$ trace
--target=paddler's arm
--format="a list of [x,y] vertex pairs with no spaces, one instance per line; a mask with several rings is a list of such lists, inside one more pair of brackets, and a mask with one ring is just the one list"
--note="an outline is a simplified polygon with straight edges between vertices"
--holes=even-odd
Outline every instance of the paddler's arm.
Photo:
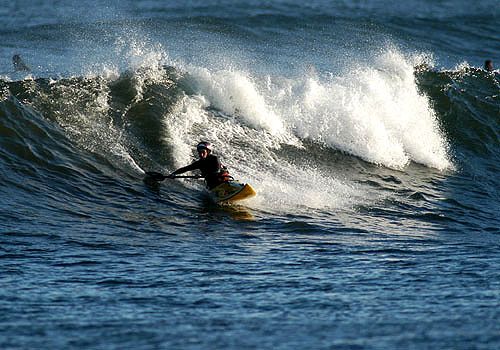
[[184,173],[190,171],[194,170],[199,169],[199,161],[195,161],[195,162],[189,165],[178,169],[173,172],[166,177],[168,177],[172,178],[176,175]]

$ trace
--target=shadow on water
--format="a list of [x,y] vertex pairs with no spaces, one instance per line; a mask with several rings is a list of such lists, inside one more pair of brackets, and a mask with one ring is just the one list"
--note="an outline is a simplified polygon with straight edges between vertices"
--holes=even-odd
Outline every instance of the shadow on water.
[[239,221],[254,221],[255,218],[250,209],[240,204],[219,204],[215,203],[211,200],[209,196],[204,194],[202,198],[202,211],[210,215],[217,217],[229,217],[234,220]]
[[160,182],[159,182],[152,178],[146,175],[143,180],[143,182],[146,186],[148,190],[156,194],[159,194],[160,192],[160,186],[161,188]]
[[[200,195],[195,197],[201,202],[201,212],[214,217],[214,218],[229,217],[234,220],[241,221],[253,221],[255,218],[250,209],[240,204],[222,204],[214,203],[205,191],[202,191]],[[144,176],[143,182],[148,190],[155,195],[160,195],[162,186],[160,182],[148,176]]]

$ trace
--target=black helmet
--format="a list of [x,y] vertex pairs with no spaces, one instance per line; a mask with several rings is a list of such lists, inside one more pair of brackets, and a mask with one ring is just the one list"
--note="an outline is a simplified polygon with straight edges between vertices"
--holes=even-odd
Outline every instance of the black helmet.
[[212,151],[212,146],[210,142],[203,141],[199,143],[198,142],[197,148],[196,146],[198,152],[199,152],[204,149],[206,149],[210,154]]

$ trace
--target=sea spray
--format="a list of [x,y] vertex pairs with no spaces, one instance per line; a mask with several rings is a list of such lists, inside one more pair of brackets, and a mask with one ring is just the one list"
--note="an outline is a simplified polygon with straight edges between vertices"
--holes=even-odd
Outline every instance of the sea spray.
[[218,150],[228,164],[248,181],[254,181],[263,203],[288,206],[292,203],[313,207],[337,206],[347,203],[349,198],[358,196],[361,190],[359,184],[345,186],[338,180],[316,176],[315,169],[301,168],[275,155],[284,142],[303,149],[301,141],[306,139],[359,157],[369,162],[396,169],[403,169],[412,161],[442,170],[450,167],[446,140],[426,97],[418,91],[413,74],[413,64],[396,51],[390,50],[374,59],[374,64],[337,77],[332,75],[325,79],[314,73],[294,79],[282,77],[257,77],[243,71],[212,71],[207,68],[190,67],[188,78],[193,91],[183,99],[182,105],[174,115],[166,116],[166,124],[172,122],[171,139],[174,145],[176,163],[180,166],[193,156],[192,146],[202,138],[218,144]]
[[258,76],[242,70],[232,69],[213,71],[207,68],[189,67],[190,82],[195,94],[203,96],[211,107],[218,109],[252,127],[265,130],[275,136],[290,140],[297,138],[311,140],[359,157],[369,162],[397,169],[403,169],[411,161],[441,170],[451,168],[448,143],[429,101],[418,89],[414,75],[414,66],[418,64],[418,58],[407,58],[395,49],[389,49],[372,59],[372,63],[341,75],[327,74],[319,75],[313,71],[305,75],[293,78],[278,76]]
[[413,65],[396,52],[390,51],[376,58],[373,66],[363,67],[342,76],[334,76],[324,79],[314,76],[309,76],[296,80],[290,88],[281,87],[279,91],[287,91],[287,94],[276,94],[280,98],[274,103],[281,105],[280,114],[288,116],[287,121],[299,137],[308,139],[325,144],[373,163],[397,169],[403,169],[411,160],[441,170],[451,167],[447,143],[427,98],[418,91],[413,74]]
[[207,97],[213,106],[231,115],[240,116],[242,121],[254,127],[265,129],[275,136],[284,133],[284,126],[280,117],[273,111],[269,107],[264,97],[258,89],[258,85],[244,72],[228,70],[224,70],[212,72],[205,68],[193,68],[192,72],[195,91]]
[[[173,113],[166,116],[164,121],[167,132],[165,138],[172,147],[175,167],[183,166],[194,160],[196,156],[193,151],[193,145],[202,140],[208,140],[214,144],[214,151],[224,165],[228,167],[232,175],[238,180],[251,183],[260,195],[250,201],[253,207],[265,210],[281,211],[299,207],[308,208],[349,207],[367,201],[366,190],[362,190],[360,184],[355,185],[336,179],[334,174],[324,174],[313,167],[296,164],[292,158],[280,155],[282,145],[280,137],[272,135],[266,128],[253,128],[239,119],[220,112],[206,110],[209,105],[207,98],[199,95],[186,96],[178,104]],[[289,143],[289,147],[304,149],[303,157],[307,157],[307,150],[303,147],[298,147],[297,143]],[[201,183],[185,182],[187,187],[202,187]]]
[[[330,173],[324,174],[314,165],[307,162],[310,150],[303,144],[304,139],[324,147],[322,151],[337,150],[386,167],[402,169],[412,160],[439,169],[447,168],[446,145],[427,99],[418,92],[413,75],[413,66],[396,52],[388,52],[374,59],[374,64],[343,75],[322,77],[313,71],[306,75],[294,79],[280,76],[258,76],[242,70],[229,69],[212,71],[208,68],[192,67],[186,72],[166,67],[159,62],[164,55],[154,52],[134,62],[133,67],[116,80],[94,79],[96,87],[79,83],[58,88],[66,90],[63,96],[77,106],[56,107],[57,112],[65,111],[64,116],[56,118],[59,124],[69,130],[83,147],[98,153],[106,153],[135,169],[145,168],[143,164],[135,164],[141,143],[134,139],[132,125],[146,118],[160,118],[162,123],[158,132],[171,155],[172,163],[160,160],[160,164],[168,164],[161,171],[169,172],[194,160],[193,145],[202,140],[208,140],[216,144],[216,152],[237,179],[252,183],[260,195],[253,202],[258,208],[279,210],[299,206],[311,208],[344,207],[367,202],[380,196],[366,195],[368,189],[347,179],[340,179],[333,166]],[[129,105],[120,108],[113,104],[110,88],[122,78],[134,92]],[[99,93],[92,103],[86,103],[86,95],[93,96],[94,90]],[[282,152],[284,144],[293,148],[293,156]],[[120,114],[118,124],[114,124],[110,116]],[[150,112],[144,113],[150,104],[152,108]],[[187,182],[186,186],[199,186]],[[170,89],[173,85],[177,93]],[[168,102],[169,107],[161,107]],[[147,154],[138,158],[148,158]]]

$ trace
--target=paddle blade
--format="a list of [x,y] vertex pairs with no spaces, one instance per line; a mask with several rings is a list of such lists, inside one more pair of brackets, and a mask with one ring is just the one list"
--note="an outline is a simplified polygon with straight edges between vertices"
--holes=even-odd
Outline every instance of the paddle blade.
[[146,172],[146,175],[151,179],[157,181],[163,181],[167,176],[164,175],[160,173],[156,172]]

